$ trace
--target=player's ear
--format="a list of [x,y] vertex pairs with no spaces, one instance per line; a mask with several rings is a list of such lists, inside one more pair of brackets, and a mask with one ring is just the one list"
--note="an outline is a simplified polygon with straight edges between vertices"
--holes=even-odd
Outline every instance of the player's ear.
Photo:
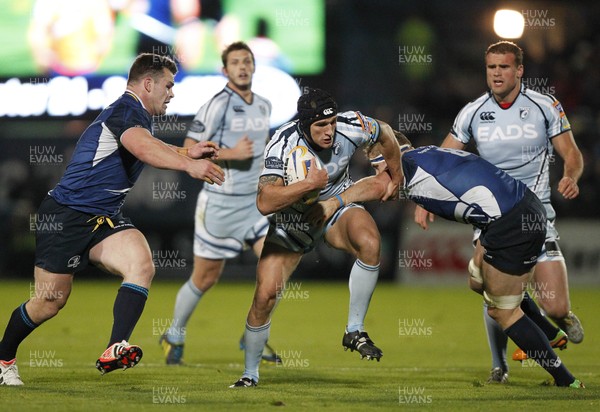
[[517,76],[520,80],[523,76],[524,72],[524,67],[523,65],[519,65],[517,68]]
[[151,93],[153,86],[153,81],[152,77],[146,77],[143,82],[144,88],[148,93]]

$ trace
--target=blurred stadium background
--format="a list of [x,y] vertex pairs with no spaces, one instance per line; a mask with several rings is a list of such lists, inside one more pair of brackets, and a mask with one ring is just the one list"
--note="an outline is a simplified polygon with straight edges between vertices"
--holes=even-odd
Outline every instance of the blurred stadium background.
[[[525,51],[525,80],[531,88],[556,95],[564,106],[585,161],[585,172],[579,183],[581,194],[576,200],[566,201],[552,193],[571,283],[600,284],[600,138],[600,61],[600,3],[545,1],[482,1],[312,0],[234,0],[182,2],[163,0],[0,0],[0,278],[31,278],[34,250],[35,212],[41,200],[60,178],[78,137],[103,106],[124,91],[126,71],[139,50],[171,54],[182,64],[169,113],[157,120],[157,136],[171,143],[180,144],[195,111],[225,83],[220,73],[219,51],[228,43],[242,38],[253,46],[261,67],[255,79],[255,90],[273,100],[278,116],[272,120],[273,129],[294,116],[295,101],[304,86],[320,87],[332,91],[342,109],[354,109],[387,122],[410,137],[415,145],[439,144],[450,129],[454,117],[463,105],[486,91],[483,58],[486,47],[500,38],[493,32],[493,14],[502,7],[520,11],[526,20],[523,36],[515,40]],[[412,221],[413,204],[402,202],[369,205],[383,236],[382,280],[404,282],[464,283],[466,265],[471,253],[471,231],[467,226],[436,221],[428,232],[421,231]],[[185,175],[147,168],[126,202],[124,211],[148,237],[157,268],[157,280],[187,278],[192,264],[193,213],[199,185]],[[352,263],[347,256],[323,246],[306,256],[294,278],[312,280],[346,280]],[[255,259],[248,253],[228,264],[223,279],[253,280]],[[352,176],[358,179],[370,172],[359,154],[353,163]],[[551,170],[553,189],[562,172],[561,163],[557,156]],[[79,276],[85,279],[101,275],[92,267]]]

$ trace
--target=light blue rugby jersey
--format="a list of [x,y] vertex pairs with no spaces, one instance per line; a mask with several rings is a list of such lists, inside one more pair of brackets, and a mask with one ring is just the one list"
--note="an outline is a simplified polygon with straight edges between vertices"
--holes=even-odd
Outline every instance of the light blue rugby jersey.
[[446,219],[470,224],[481,229],[513,209],[515,205],[521,201],[527,189],[524,183],[511,177],[482,158],[464,151],[433,146],[427,146],[403,152],[402,157],[402,167],[404,175],[404,183],[403,194],[427,210]]
[[231,160],[218,162],[225,172],[225,181],[222,186],[214,185],[204,185],[203,190],[229,195],[247,195],[256,194],[258,181],[262,168],[263,153],[269,136],[269,129],[271,109],[271,103],[266,99],[254,93],[252,103],[248,104],[241,96],[227,86],[218,93],[200,108],[193,121],[186,136],[199,141],[213,141],[221,147],[233,148],[245,134],[254,142],[254,158],[245,160]]
[[549,165],[553,153],[552,138],[570,130],[570,124],[560,103],[551,95],[538,93],[521,85],[520,93],[509,108],[503,109],[496,101],[490,92],[467,104],[459,113],[450,132],[456,139],[465,144],[474,139],[480,156],[506,172],[513,177],[525,183],[540,199],[546,208],[549,220],[554,220],[555,213],[550,203]]
[[86,213],[111,217],[119,212],[127,194],[131,189],[142,171],[144,164],[123,147],[120,141],[121,135],[130,128],[135,127],[145,128],[152,134],[152,118],[143,106],[140,100],[133,92],[127,91],[113,103],[104,109],[83,133],[77,142],[74,152],[63,176],[55,188],[48,193],[59,203],[79,211]]
[[353,184],[348,169],[349,161],[356,150],[366,145],[370,145],[378,141],[380,130],[379,122],[356,111],[347,111],[338,114],[334,142],[331,148],[319,151],[315,151],[309,144],[300,130],[297,119],[280,127],[268,143],[264,156],[265,160],[262,175],[274,175],[284,178],[285,170],[285,160],[294,147],[299,146],[307,147],[309,151],[319,159],[329,175],[327,186],[320,193],[319,200],[323,200],[341,193]]

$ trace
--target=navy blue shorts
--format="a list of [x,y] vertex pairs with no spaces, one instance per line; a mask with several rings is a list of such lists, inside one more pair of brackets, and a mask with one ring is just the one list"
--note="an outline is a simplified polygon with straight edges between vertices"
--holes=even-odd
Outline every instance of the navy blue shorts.
[[544,206],[534,193],[527,189],[524,198],[509,212],[483,229],[479,238],[484,251],[483,260],[502,272],[512,275],[519,276],[525,274],[535,266],[545,241],[547,216]]
[[120,213],[113,217],[97,216],[81,212],[59,204],[49,194],[41,203],[34,221],[31,222],[36,232],[36,242],[35,265],[52,273],[59,273],[72,274],[85,268],[89,263],[89,253],[90,249],[111,235],[123,230],[135,228],[130,219],[123,217]]

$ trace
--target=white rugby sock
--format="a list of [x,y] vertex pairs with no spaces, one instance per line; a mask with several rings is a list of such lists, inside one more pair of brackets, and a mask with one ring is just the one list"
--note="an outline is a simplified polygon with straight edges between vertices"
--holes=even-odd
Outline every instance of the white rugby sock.
[[259,377],[259,367],[262,357],[263,350],[269,337],[270,331],[270,320],[267,324],[256,327],[250,326],[247,322],[244,336],[245,346],[245,368],[243,376],[253,379],[258,383]]
[[174,344],[182,344],[185,340],[186,326],[192,313],[203,295],[203,292],[201,291],[195,286],[190,278],[180,289],[177,295],[174,309],[173,322],[167,332],[168,341]]
[[376,285],[379,273],[379,263],[375,266],[368,265],[357,259],[354,264],[350,274],[349,280],[350,300],[347,328],[349,332],[364,330],[364,322],[372,294]]
[[506,361],[506,350],[508,337],[499,324],[494,319],[490,317],[487,310],[488,306],[484,303],[483,309],[484,322],[488,339],[488,342],[492,357],[492,368],[500,367],[504,371],[508,371],[508,365]]

